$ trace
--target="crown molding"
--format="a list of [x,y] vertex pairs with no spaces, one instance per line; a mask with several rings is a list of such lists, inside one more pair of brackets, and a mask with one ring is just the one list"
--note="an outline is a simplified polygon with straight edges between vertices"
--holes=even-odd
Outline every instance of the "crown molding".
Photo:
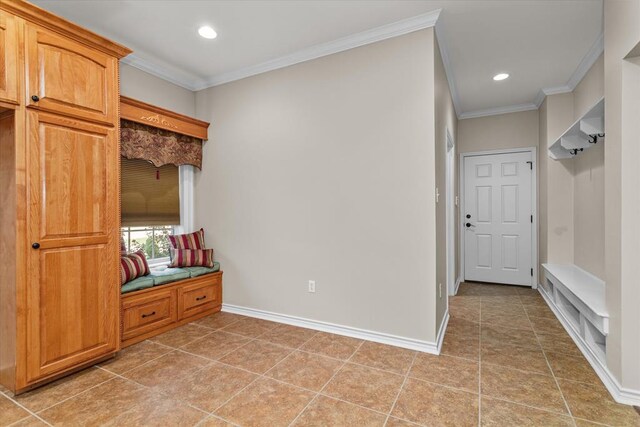
[[123,63],[131,66],[154,76],[160,78],[176,85],[192,91],[197,91],[196,86],[192,80],[186,79],[182,76],[180,76],[175,72],[169,70],[165,67],[163,67],[152,61],[142,58],[134,53],[133,53],[120,60]]
[[568,86],[572,91],[577,86],[600,56],[604,51],[604,34],[602,31],[596,40],[584,57],[568,81],[566,86]]
[[535,110],[539,107],[535,103],[531,103],[527,103],[508,106],[491,108],[486,109],[476,110],[461,113],[458,117],[460,119],[466,119],[497,115],[518,112],[528,111]]
[[441,21],[436,23],[435,28],[437,41],[439,46],[440,53],[442,60],[454,107],[457,116],[460,118],[460,103],[459,94],[455,82],[454,72],[449,59],[445,32]]
[[540,108],[545,99],[546,95],[544,91],[545,90],[540,90],[537,95],[534,101],[534,105],[535,104],[537,108]]
[[218,75],[206,80],[200,84],[196,85],[196,91],[238,80],[322,57],[391,38],[403,35],[426,28],[434,27],[442,9],[437,10],[351,35],[332,41],[312,46],[291,54],[231,72]]

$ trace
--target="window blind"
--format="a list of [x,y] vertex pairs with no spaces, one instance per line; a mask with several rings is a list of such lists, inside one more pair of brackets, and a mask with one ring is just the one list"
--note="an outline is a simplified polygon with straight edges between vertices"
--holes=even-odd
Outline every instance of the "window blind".
[[179,176],[178,167],[174,165],[165,165],[158,168],[148,161],[137,159],[128,159],[121,157],[121,216],[122,226],[180,225],[180,219]]

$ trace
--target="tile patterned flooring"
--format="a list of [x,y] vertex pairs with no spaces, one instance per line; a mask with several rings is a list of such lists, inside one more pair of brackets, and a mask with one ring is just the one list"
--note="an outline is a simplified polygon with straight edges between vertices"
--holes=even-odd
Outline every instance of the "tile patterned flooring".
[[640,426],[640,416],[632,407],[616,404],[537,292],[517,287],[465,283],[450,301],[451,317],[440,357],[370,342],[224,313],[220,313],[127,348],[114,359],[28,393],[15,397],[0,388],[0,425],[25,426],[49,425],[260,426],[471,426],[475,425],[518,426]]

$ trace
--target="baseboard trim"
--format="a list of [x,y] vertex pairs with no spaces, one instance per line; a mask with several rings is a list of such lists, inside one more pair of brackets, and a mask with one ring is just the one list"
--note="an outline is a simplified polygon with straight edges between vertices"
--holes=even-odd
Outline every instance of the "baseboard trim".
[[460,285],[463,282],[462,277],[458,277],[456,280],[455,288],[454,292],[454,296],[457,295]]
[[437,343],[437,353],[435,354],[440,354],[442,347],[444,338],[450,317],[448,306],[447,308],[444,317],[439,329],[436,341]]
[[449,318],[448,309],[445,314],[445,318],[441,325],[436,342],[425,341],[357,328],[283,314],[229,304],[222,304],[222,311],[276,322],[351,337],[409,349],[432,354],[439,354]]
[[547,304],[585,357],[607,389],[616,402],[629,405],[640,406],[640,391],[622,387],[618,381],[609,370],[584,342],[565,317],[556,307],[542,285],[538,285],[538,290]]

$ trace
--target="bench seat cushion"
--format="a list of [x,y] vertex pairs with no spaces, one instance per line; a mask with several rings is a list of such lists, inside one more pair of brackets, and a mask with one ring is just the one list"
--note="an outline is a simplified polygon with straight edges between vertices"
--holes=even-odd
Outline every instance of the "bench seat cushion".
[[146,276],[142,276],[137,278],[122,285],[121,289],[121,293],[126,293],[148,288],[154,287],[154,280],[152,276],[148,275]]
[[189,272],[185,269],[179,268],[168,268],[161,271],[152,271],[149,276],[153,278],[154,285],[162,285],[181,280],[188,279],[190,276]]
[[189,272],[191,278],[197,277],[206,274],[217,272],[220,270],[220,265],[218,262],[214,262],[212,268],[200,266],[186,267],[181,269]]

